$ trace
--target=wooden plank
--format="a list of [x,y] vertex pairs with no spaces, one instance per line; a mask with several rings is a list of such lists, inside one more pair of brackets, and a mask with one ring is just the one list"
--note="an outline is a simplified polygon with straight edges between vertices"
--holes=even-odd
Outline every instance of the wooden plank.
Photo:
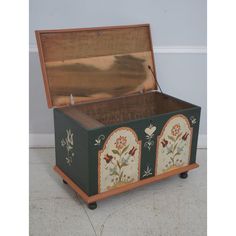
[[57,29],[41,30],[37,30],[37,32],[42,33],[48,33],[52,32],[56,33],[67,32],[83,31],[87,31],[100,30],[100,29],[105,30],[109,30],[114,29],[112,30],[119,29],[127,28],[144,27],[150,27],[150,24],[146,23],[146,24],[127,25],[111,26],[90,27],[88,28],[77,28]]
[[[142,94],[128,96],[121,98],[112,99],[101,102],[96,102],[84,104],[79,105],[75,106],[79,111],[85,113],[94,119],[105,125],[115,124],[130,120],[140,119],[144,118],[176,111],[193,107],[192,105],[177,100],[169,97],[158,92],[153,92]],[[141,106],[137,106],[138,103]]]
[[146,51],[151,51],[150,44],[148,37],[148,26],[141,26],[139,27],[128,27],[112,29],[95,29],[88,31],[84,30],[72,31],[66,31],[62,30],[61,32],[41,32],[41,38],[43,47],[44,57],[45,62],[63,60],[82,58],[98,56],[113,55],[115,54],[130,53]]
[[54,169],[68,184],[86,203],[90,203],[98,201],[118,194],[124,192],[143,186],[147,184],[148,184],[162,180],[171,176],[179,174],[193,169],[198,167],[200,166],[196,163],[183,167],[181,167],[177,169],[170,171],[160,175],[141,180],[137,182],[129,184],[126,185],[106,192],[101,193],[91,196],[89,196],[83,191],[68,177],[67,177],[59,167],[55,166]]
[[36,41],[37,41],[39,55],[41,67],[43,78],[44,85],[47,101],[48,107],[51,108],[52,106],[52,100],[49,87],[49,84],[46,71],[46,65],[44,60],[44,56],[41,42],[40,33],[36,31],[35,33],[36,37]]
[[124,54],[89,58],[82,58],[71,60],[50,62],[46,63],[46,69],[49,83],[50,91],[54,106],[68,105],[71,93],[73,95],[75,103],[76,104],[86,101],[92,101],[104,98],[110,98],[125,95],[156,89],[155,79],[148,67],[148,66],[152,64],[151,56],[151,52],[143,52],[122,55]]
[[74,106],[69,106],[71,107],[66,107],[61,109],[64,113],[75,120],[80,122],[84,127],[88,129],[99,128],[104,126],[104,124],[103,124],[91,117],[82,112],[81,112]]
[[[68,97],[71,93],[75,98],[75,104],[92,101],[117,97],[125,96],[131,93],[137,93],[137,90],[148,91],[156,88],[155,78],[145,69],[149,64],[155,73],[155,69],[153,52],[150,33],[150,28],[148,24],[142,24],[140,25],[135,25],[78,29],[48,30],[42,30],[36,31],[36,36],[39,49],[40,60],[43,74],[48,107],[62,107],[68,105]],[[144,66],[129,67],[134,64],[132,54],[141,53],[147,54]],[[117,64],[109,62],[103,56],[113,56],[113,59],[122,54],[124,56],[122,60],[117,60]],[[130,70],[123,70],[118,66],[123,64],[123,69],[127,64]],[[93,60],[101,63],[97,70]],[[86,64],[86,58],[91,58],[91,64]],[[83,59],[84,63],[79,64],[77,59]],[[55,68],[56,64],[60,66]],[[144,68],[141,72],[140,69]]]

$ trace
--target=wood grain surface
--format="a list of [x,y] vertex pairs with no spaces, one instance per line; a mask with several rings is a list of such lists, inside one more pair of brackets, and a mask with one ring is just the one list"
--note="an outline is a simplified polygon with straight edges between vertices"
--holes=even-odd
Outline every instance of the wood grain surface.
[[42,68],[46,93],[49,107],[60,107],[70,104],[70,97],[72,94],[75,104],[79,103],[98,100],[106,98],[119,97],[125,95],[136,93],[140,91],[145,92],[151,90],[156,89],[156,80],[148,68],[148,65],[155,71],[153,52],[150,33],[150,27],[147,25],[141,25],[95,28],[88,29],[54,30],[36,31],[37,40]]
[[[72,107],[59,108],[68,115],[81,122],[83,121],[77,117],[75,113],[80,113],[82,112],[91,118],[89,120],[91,127],[96,127],[97,123],[105,125],[114,124],[124,121],[133,120],[148,117],[155,115],[163,114],[193,107],[194,106],[190,104],[173,98],[167,95],[154,91],[149,93],[126,96],[121,98],[111,99],[103,101],[97,102],[92,102],[85,104],[77,105]],[[91,119],[95,120],[93,125],[91,120]],[[69,113],[68,110],[72,110]]]

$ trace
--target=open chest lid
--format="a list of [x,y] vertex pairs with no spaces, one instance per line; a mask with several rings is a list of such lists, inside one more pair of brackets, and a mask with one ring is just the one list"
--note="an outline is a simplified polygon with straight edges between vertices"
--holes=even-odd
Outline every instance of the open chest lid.
[[149,24],[139,25],[77,29],[55,30],[44,30],[36,31],[36,35],[44,81],[45,89],[49,108],[54,107],[59,107],[86,102],[115,98],[157,89],[154,58],[153,53],[150,29]]

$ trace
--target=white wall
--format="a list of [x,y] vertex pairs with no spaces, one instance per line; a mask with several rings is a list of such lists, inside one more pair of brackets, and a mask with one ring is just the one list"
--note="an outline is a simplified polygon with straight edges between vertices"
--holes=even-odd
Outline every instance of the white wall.
[[30,3],[30,103],[30,134],[53,134],[53,120],[52,111],[47,108],[36,44],[35,43],[34,30],[39,29],[71,28],[76,27],[89,27],[127,24],[150,23],[152,31],[153,43],[155,49],[155,53],[158,79],[164,92],[165,92],[201,106],[202,112],[200,131],[200,135],[206,135],[207,131],[207,121],[206,117],[207,103],[206,50],[206,0],[118,0],[102,0],[98,1],[86,0],[72,0],[68,1],[62,0],[31,0]]

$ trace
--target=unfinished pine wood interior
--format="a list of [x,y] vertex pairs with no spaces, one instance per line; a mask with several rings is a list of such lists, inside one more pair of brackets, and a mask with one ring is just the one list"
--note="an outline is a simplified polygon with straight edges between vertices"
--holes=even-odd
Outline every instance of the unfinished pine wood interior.
[[[114,28],[99,28],[78,30],[52,31],[40,31],[36,32],[38,44],[41,51],[44,74],[44,79],[49,107],[53,106],[57,107],[69,105],[72,101],[76,104],[91,101],[122,96],[156,89],[155,72],[149,25],[138,25],[129,27],[129,26]],[[148,67],[148,66],[152,68],[154,76]]]
[[88,127],[96,128],[105,125],[114,124],[126,121],[144,118],[176,111],[179,110],[194,107],[194,105],[188,103],[155,91],[144,94],[134,95],[126,97],[119,98],[97,102],[95,102],[62,108],[61,107],[62,111],[76,120],[78,120],[84,124]]

